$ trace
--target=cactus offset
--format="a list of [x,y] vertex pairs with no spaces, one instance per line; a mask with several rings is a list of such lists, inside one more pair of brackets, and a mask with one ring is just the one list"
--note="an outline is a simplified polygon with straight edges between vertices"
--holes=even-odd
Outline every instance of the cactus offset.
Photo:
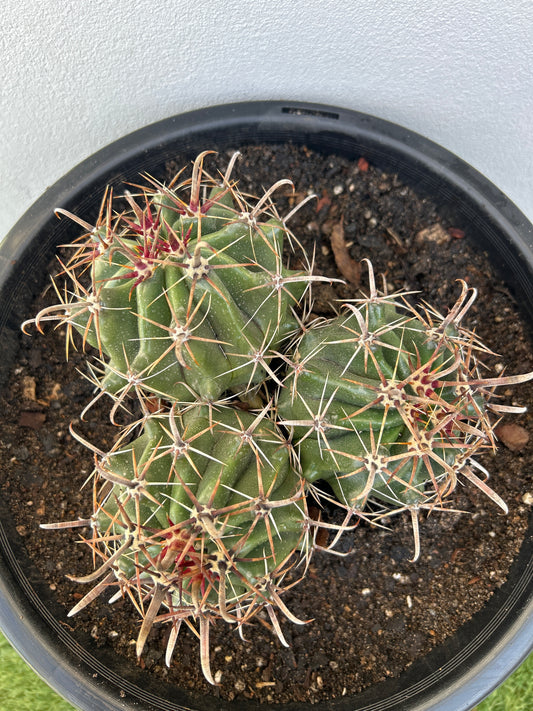
[[412,514],[418,553],[417,510],[421,508],[442,508],[461,476],[477,486],[506,512],[506,504],[474,471],[482,468],[472,456],[496,445],[489,412],[521,412],[524,408],[504,407],[491,403],[494,387],[524,382],[532,378],[533,374],[480,378],[475,351],[487,350],[474,334],[460,325],[475,297],[464,282],[461,296],[445,319],[427,306],[418,310],[409,305],[403,294],[388,296],[376,290],[372,268],[369,262],[371,292],[369,297],[346,305],[343,315],[310,324],[297,341],[278,400],[279,422],[291,429],[298,447],[303,476],[311,482],[323,479],[329,482],[339,502],[355,512],[363,510],[369,498],[379,501],[388,513],[408,509]]
[[[224,392],[249,391],[272,374],[268,364],[283,340],[298,326],[292,310],[301,298],[310,279],[308,272],[293,272],[283,265],[283,243],[288,230],[276,215],[261,221],[265,211],[271,210],[269,195],[285,180],[277,184],[251,209],[229,180],[233,161],[221,182],[211,179],[203,170],[204,153],[195,160],[192,177],[175,187],[156,184],[153,189],[143,187],[140,200],[126,193],[129,210],[112,215],[113,196],[106,196],[95,227],[66,212],[89,231],[64,269],[70,281],[70,298],[44,310],[34,319],[38,327],[46,320],[55,320],[79,331],[85,341],[100,351],[104,373],[98,384],[102,391],[114,396],[117,406],[133,391],[141,399],[155,395],[166,400],[184,402],[217,400]],[[209,196],[202,200],[200,194],[210,189]]]
[[107,454],[85,442],[96,454],[94,477],[96,508],[90,523],[94,535],[87,542],[104,561],[94,573],[76,580],[97,584],[70,612],[75,614],[114,584],[129,595],[144,618],[137,641],[137,652],[140,656],[150,629],[156,620],[169,622],[174,627],[167,646],[166,662],[170,660],[181,621],[199,622],[202,667],[207,680],[214,684],[209,665],[209,624],[218,617],[241,628],[262,608],[266,608],[280,639],[284,641],[275,610],[298,622],[281,600],[286,573],[310,552],[309,525],[303,483],[292,465],[292,448],[269,418],[268,405],[257,415],[234,409],[210,410],[199,405],[180,415],[173,410],[152,415],[143,422],[142,434],[129,444],[119,443]]

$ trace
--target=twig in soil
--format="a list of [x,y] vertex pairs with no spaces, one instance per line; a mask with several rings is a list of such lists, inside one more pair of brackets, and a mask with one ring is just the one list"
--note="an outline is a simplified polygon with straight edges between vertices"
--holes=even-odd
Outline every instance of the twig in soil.
[[330,237],[331,245],[337,267],[342,276],[350,283],[359,288],[361,281],[361,265],[350,256],[344,237],[343,219],[339,222],[332,226]]
[[401,239],[395,231],[388,227],[386,229],[387,234],[391,237],[399,254],[405,254],[409,251],[404,244]]

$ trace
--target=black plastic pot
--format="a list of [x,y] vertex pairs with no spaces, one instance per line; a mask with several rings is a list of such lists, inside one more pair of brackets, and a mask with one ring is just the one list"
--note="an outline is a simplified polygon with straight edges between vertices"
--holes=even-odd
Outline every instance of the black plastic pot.
[[[97,210],[104,186],[136,178],[139,172],[154,173],[170,157],[192,158],[203,148],[226,150],[249,144],[292,142],[326,153],[334,153],[355,159],[362,155],[384,170],[398,173],[401,179],[432,199],[454,223],[465,226],[470,236],[489,254],[521,304],[526,318],[533,321],[533,226],[502,193],[468,165],[439,146],[399,126],[352,111],[300,103],[256,102],[210,108],[177,116],[143,128],[94,154],[46,191],[14,227],[0,248],[0,384],[4,383],[16,355],[21,322],[33,294],[46,282],[45,267],[56,245],[68,241],[69,220],[57,221],[52,212],[57,205],[88,217]],[[116,711],[131,707],[143,711],[190,709],[268,709],[265,705],[233,703],[201,697],[151,679],[148,673],[130,667],[92,645],[82,647],[61,623],[66,614],[35,574],[8,512],[0,501],[0,628],[31,667],[72,704],[86,711]],[[386,681],[355,696],[312,706],[315,710],[352,711],[467,711],[490,692],[523,661],[533,647],[533,521],[506,583],[474,618],[444,644],[411,666],[400,678]],[[295,711],[306,706],[289,706]]]

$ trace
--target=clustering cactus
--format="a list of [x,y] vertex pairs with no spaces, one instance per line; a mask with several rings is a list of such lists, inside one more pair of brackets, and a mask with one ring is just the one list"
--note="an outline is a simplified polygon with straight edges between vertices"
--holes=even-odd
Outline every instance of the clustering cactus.
[[476,295],[463,283],[461,296],[445,318],[428,306],[413,307],[405,294],[388,295],[377,291],[369,262],[370,296],[345,304],[341,313],[330,319],[314,319],[306,292],[315,278],[309,266],[297,271],[287,267],[283,249],[298,244],[270,200],[273,190],[290,181],[280,181],[251,207],[231,179],[234,157],[222,179],[212,179],[204,169],[205,152],[194,161],[191,179],[179,175],[167,186],[153,181],[135,197],[127,192],[119,210],[111,192],[105,196],[96,226],[60,209],[86,229],[86,234],[72,245],[73,256],[62,268],[68,285],[59,303],[46,308],[31,321],[40,329],[47,320],[67,327],[67,342],[92,347],[96,363],[90,371],[97,392],[82,413],[82,420],[102,395],[111,397],[110,420],[120,428],[110,452],[70,430],[94,454],[92,517],[72,522],[44,524],[45,528],[89,526],[92,536],[86,541],[100,562],[95,571],[77,580],[94,586],[69,614],[75,614],[114,585],[118,596],[128,596],[143,619],[137,642],[139,656],[154,622],[170,623],[166,660],[169,665],[182,621],[198,632],[204,677],[214,684],[209,665],[209,626],[217,617],[241,630],[259,610],[266,610],[280,641],[285,642],[276,611],[299,623],[282,600],[283,592],[304,575],[316,542],[317,523],[307,513],[306,496],[325,497],[314,483],[328,481],[336,501],[348,511],[330,549],[355,516],[376,519],[406,510],[411,513],[418,557],[418,510],[445,508],[460,477],[476,485],[505,511],[505,503],[485,484],[485,473],[473,456],[496,443],[490,414],[521,410],[492,403],[491,396],[496,386],[525,382],[533,375],[481,378],[475,354],[487,348],[461,324]]

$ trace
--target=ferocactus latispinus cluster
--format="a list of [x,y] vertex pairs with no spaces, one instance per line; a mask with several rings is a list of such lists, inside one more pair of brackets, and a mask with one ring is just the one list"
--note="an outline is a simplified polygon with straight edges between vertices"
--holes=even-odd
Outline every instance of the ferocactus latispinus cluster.
[[[300,247],[271,202],[274,190],[291,181],[279,181],[258,200],[245,199],[231,178],[235,155],[224,175],[214,179],[204,170],[205,151],[195,159],[189,179],[181,171],[168,186],[155,181],[126,193],[119,210],[111,192],[106,193],[95,226],[61,209],[86,230],[62,269],[67,285],[58,303],[42,310],[32,321],[40,329],[47,320],[67,327],[67,345],[78,340],[94,349],[89,374],[97,392],[80,415],[83,420],[99,398],[110,398],[110,420],[120,429],[110,452],[71,429],[71,433],[94,454],[93,489],[94,510],[90,519],[42,525],[46,528],[88,526],[92,535],[86,541],[100,561],[93,573],[74,580],[94,586],[69,613],[75,614],[111,587],[119,588],[111,600],[127,595],[143,619],[136,644],[139,657],[154,623],[170,623],[165,662],[169,665],[182,622],[199,632],[201,666],[208,681],[215,684],[209,664],[209,627],[218,618],[242,630],[260,610],[265,610],[280,641],[286,644],[276,612],[299,624],[283,601],[283,593],[305,575],[321,522],[310,519],[306,498],[331,499],[347,510],[344,525],[336,528],[333,547],[353,517],[375,520],[409,510],[415,536],[415,559],[419,550],[418,511],[447,508],[459,478],[475,485],[506,512],[506,505],[486,483],[486,472],[474,456],[496,444],[491,414],[520,412],[524,409],[494,403],[494,388],[529,381],[533,374],[482,378],[476,354],[489,350],[462,323],[476,295],[463,281],[460,298],[445,317],[426,305],[413,306],[408,293],[379,293],[369,261],[369,295],[349,302],[331,319],[313,318],[309,290],[316,277],[302,252],[298,271],[287,267],[286,251]],[[127,425],[118,422],[126,411],[137,415]],[[315,485],[323,480],[331,486],[331,496]]]

